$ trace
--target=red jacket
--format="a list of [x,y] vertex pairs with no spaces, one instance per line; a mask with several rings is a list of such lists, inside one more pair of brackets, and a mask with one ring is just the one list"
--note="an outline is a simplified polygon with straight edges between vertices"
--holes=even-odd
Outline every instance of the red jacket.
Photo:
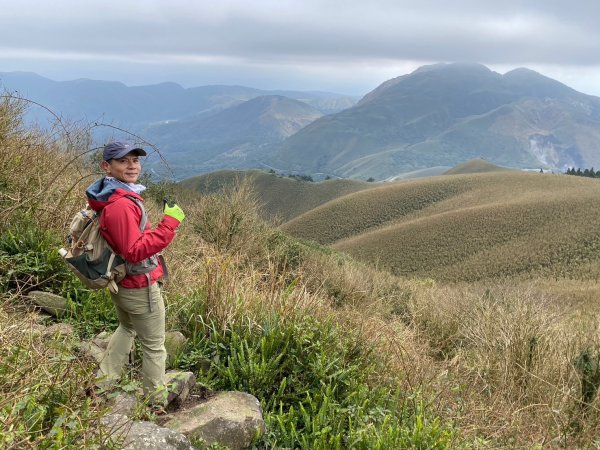
[[[127,261],[133,263],[141,261],[165,249],[171,242],[175,235],[175,231],[180,222],[174,218],[165,215],[157,227],[152,231],[149,221],[142,234],[139,228],[142,215],[140,208],[130,199],[125,196],[132,196],[144,201],[139,195],[118,187],[106,202],[88,198],[88,202],[91,208],[97,211],[102,211],[100,223],[100,229],[104,237],[113,250]],[[139,275],[128,275],[118,284],[125,288],[140,288],[149,285],[145,274]],[[161,264],[150,274],[152,284],[164,274],[163,268]]]

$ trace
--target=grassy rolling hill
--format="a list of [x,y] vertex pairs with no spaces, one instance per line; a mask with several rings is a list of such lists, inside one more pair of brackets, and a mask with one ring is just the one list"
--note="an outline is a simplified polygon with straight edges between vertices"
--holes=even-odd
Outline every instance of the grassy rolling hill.
[[565,276],[579,278],[597,276],[600,268],[600,185],[597,181],[559,175],[543,175],[535,173],[496,172],[492,173],[445,176],[415,181],[406,181],[348,195],[329,202],[284,224],[283,230],[301,238],[311,239],[348,253],[358,259],[371,262],[402,276],[430,277],[442,280],[475,280],[508,276]]
[[443,173],[445,175],[461,174],[480,173],[492,172],[505,171],[514,171],[515,169],[508,168],[499,166],[482,159],[473,159],[460,164],[448,170]]
[[421,178],[440,175],[451,169],[451,167],[447,166],[435,166],[430,168],[415,170],[415,171],[403,173],[386,179],[383,181],[395,181]]
[[189,178],[180,182],[183,187],[205,193],[211,193],[219,191],[224,188],[231,187],[245,179],[249,180],[262,206],[261,210],[263,217],[276,221],[280,220],[287,221],[322,204],[339,197],[362,190],[376,187],[378,184],[354,180],[329,180],[317,183],[302,181],[260,171],[244,171],[224,170]]

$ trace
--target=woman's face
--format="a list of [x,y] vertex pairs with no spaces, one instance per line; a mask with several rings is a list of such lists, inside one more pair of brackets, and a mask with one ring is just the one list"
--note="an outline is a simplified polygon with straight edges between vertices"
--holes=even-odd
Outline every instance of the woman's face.
[[130,154],[118,159],[112,159],[108,161],[102,161],[101,166],[107,175],[126,183],[135,183],[138,179],[141,173],[141,162],[138,155]]

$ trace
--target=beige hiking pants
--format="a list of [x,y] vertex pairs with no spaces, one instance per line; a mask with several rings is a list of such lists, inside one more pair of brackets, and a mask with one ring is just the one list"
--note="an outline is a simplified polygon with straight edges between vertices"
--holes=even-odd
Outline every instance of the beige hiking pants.
[[129,289],[120,287],[117,294],[111,294],[120,325],[112,336],[100,365],[99,376],[104,378],[104,383],[113,383],[121,377],[123,369],[127,361],[135,336],[139,338],[143,355],[142,366],[143,387],[145,395],[150,396],[151,403],[166,404],[167,393],[165,387],[165,362],[167,354],[164,346],[165,336],[165,309],[160,287],[156,283],[150,286],[153,304],[153,312],[150,311],[149,304],[148,288]]

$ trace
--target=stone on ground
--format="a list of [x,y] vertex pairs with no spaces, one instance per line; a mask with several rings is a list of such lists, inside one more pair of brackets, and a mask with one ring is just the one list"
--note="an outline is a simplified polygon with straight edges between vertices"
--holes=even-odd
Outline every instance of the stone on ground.
[[111,400],[110,414],[119,414],[123,415],[127,417],[131,417],[135,414],[138,402],[134,395],[123,392],[119,392],[114,399]]
[[105,351],[112,335],[112,334],[105,331],[103,331],[97,335],[93,338],[92,342],[99,347]]
[[250,448],[254,438],[262,435],[265,431],[265,426],[259,401],[250,394],[239,392],[219,392],[213,397],[190,409],[171,414],[169,420],[163,425],[168,428],[182,433],[190,438],[199,438],[208,444],[219,444],[228,447],[232,450],[240,450]]
[[151,422],[139,421],[131,421],[124,415],[115,413],[104,416],[101,421],[106,430],[111,436],[114,442],[120,442],[123,449],[128,450],[194,450],[194,448],[186,436],[181,433],[161,427]]
[[165,382],[167,386],[169,403],[173,403],[174,405],[179,406],[187,399],[191,391],[195,385],[195,375],[191,372],[170,371],[166,373]]
[[34,304],[46,312],[56,317],[62,317],[66,316],[68,312],[67,301],[66,299],[58,295],[41,291],[31,291],[28,295],[29,300]]
[[182,349],[184,345],[187,340],[181,332],[177,331],[169,331],[165,333],[165,346],[167,353],[167,357],[166,366],[169,368],[173,367],[174,361],[176,356]]
[[46,338],[52,338],[56,337],[61,338],[68,338],[74,336],[74,328],[71,324],[63,323],[56,323],[46,328],[43,332],[43,336]]
[[104,356],[105,351],[112,335],[107,332],[101,332],[95,337],[90,341],[85,341],[81,342],[80,347],[80,351],[85,355],[95,360],[99,364]]

